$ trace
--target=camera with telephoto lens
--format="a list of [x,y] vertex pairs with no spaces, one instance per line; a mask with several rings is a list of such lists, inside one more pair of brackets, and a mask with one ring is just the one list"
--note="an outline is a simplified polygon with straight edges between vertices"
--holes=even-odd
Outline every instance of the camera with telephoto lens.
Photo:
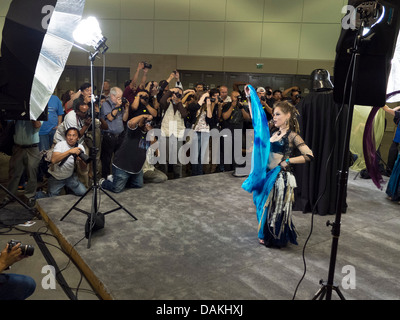
[[143,61],[142,63],[144,64],[143,69],[147,69],[145,68],[149,69],[152,69],[152,64],[150,64],[147,62]]
[[13,247],[19,244],[20,244],[21,254],[23,256],[32,256],[34,252],[34,247],[30,245],[25,245],[20,242],[21,241],[15,240],[10,240],[8,243],[8,252],[10,252]]
[[[80,159],[86,163],[86,164],[90,162],[91,160],[90,156],[86,155],[81,149],[81,153],[80,151],[79,155],[77,155]],[[76,142],[75,147],[78,147],[78,143],[77,144]],[[75,155],[74,155],[75,157],[77,156]]]

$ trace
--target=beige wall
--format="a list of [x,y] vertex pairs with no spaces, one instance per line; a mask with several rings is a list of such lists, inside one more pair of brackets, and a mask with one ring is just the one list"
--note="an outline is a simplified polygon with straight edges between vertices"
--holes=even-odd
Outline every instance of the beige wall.
[[104,35],[109,37],[110,53],[133,53],[236,57],[303,59],[330,60],[334,59],[334,50],[340,30],[341,12],[343,5],[348,2],[344,0],[188,0],[121,0],[117,1],[99,0],[87,0],[83,16],[94,15],[99,19]]
[[[108,38],[109,51],[106,56],[106,66],[129,67],[134,71],[138,62],[145,60],[151,61],[155,67],[154,73],[158,77],[174,69],[263,73],[308,74],[316,68],[323,67],[332,72],[335,48],[340,30],[341,10],[348,0],[175,0],[86,0],[83,18],[92,15],[98,18],[104,35]],[[67,64],[88,65],[86,54],[74,48]],[[0,27],[1,29],[11,0],[0,0]],[[263,63],[263,69],[256,69],[257,63]]]
[[[111,2],[107,0],[87,0],[83,17],[94,15],[99,19],[104,34],[108,39],[109,51],[107,55],[129,55],[131,71],[135,70],[137,63],[142,60],[151,61],[155,67],[161,62],[169,72],[174,69],[262,73],[309,74],[316,68],[327,68],[332,74],[335,48],[340,31],[341,11],[347,0],[208,0],[201,1],[196,0],[123,0]],[[156,77],[166,76],[153,69]],[[264,64],[262,69],[255,68],[257,63]]]

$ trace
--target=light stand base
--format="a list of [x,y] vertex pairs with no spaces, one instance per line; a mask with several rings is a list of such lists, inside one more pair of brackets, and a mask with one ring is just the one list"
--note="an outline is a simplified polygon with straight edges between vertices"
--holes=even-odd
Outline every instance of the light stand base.
[[[114,203],[119,206],[104,213],[104,216],[113,212],[121,209],[123,210],[136,221],[138,219],[132,214],[115,199],[107,192],[99,186],[96,181],[86,192],[68,211],[59,221],[63,221],[69,214],[74,209],[78,211],[87,215],[89,219],[89,230],[87,238],[88,238],[88,243],[87,247],[90,248],[91,244],[91,237],[95,219],[99,213],[97,206],[97,195],[100,190],[110,198]],[[77,207],[77,205],[93,190],[91,211],[89,212]]]
[[336,292],[341,300],[346,300],[342,293],[341,292],[338,286],[335,285],[329,286],[326,281],[320,280],[321,287],[314,296],[312,300],[323,300],[325,297],[329,289],[331,292],[332,290]]

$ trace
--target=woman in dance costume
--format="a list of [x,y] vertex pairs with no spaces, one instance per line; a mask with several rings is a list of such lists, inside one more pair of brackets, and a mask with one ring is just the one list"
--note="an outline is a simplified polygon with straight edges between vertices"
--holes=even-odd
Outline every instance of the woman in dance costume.
[[[287,101],[277,102],[273,108],[273,119],[269,125],[259,99],[253,87],[249,85],[244,88],[248,97],[254,130],[254,140],[251,173],[242,186],[247,191],[253,193],[253,200],[257,210],[259,242],[268,247],[284,247],[289,242],[297,244],[297,234],[292,219],[292,206],[294,199],[295,178],[291,171],[291,166],[313,160],[312,152],[299,135],[299,126],[297,120],[297,109]],[[302,155],[294,156],[295,149]]]

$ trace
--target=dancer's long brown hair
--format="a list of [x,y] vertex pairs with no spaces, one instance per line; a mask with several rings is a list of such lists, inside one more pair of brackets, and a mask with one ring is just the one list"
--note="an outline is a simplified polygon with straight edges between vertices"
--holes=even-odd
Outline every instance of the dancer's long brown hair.
[[[295,106],[293,105],[289,102],[285,100],[283,101],[279,101],[274,104],[273,109],[273,110],[278,107],[279,107],[284,114],[286,114],[290,113],[289,124],[289,129],[294,132],[299,133],[300,133],[300,129],[299,124],[297,118],[299,115],[299,113]],[[271,132],[274,132],[279,129],[275,127],[272,122],[272,126],[270,126],[271,130]]]

